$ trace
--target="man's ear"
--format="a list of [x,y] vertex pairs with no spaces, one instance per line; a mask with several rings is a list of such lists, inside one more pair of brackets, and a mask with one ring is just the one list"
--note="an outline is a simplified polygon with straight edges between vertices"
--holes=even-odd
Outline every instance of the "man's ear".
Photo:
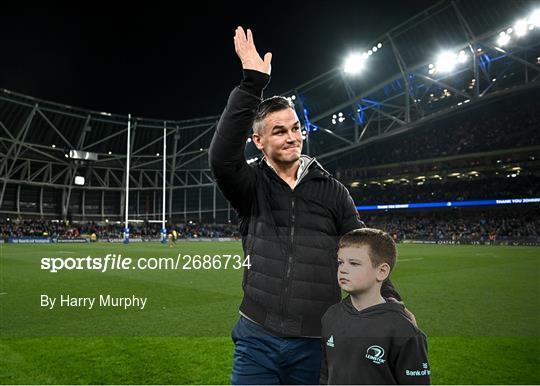
[[377,272],[376,277],[377,281],[382,282],[387,279],[390,273],[390,268],[389,264],[385,263],[381,263],[377,268]]
[[261,137],[259,134],[255,133],[253,134],[252,135],[252,140],[255,145],[257,148],[257,149],[262,151],[263,150],[263,146],[261,142]]

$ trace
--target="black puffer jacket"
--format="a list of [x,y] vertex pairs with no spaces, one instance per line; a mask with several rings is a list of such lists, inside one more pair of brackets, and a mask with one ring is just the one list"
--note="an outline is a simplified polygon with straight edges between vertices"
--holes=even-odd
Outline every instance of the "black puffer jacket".
[[[365,226],[360,220],[352,199],[344,186],[323,169],[315,159],[303,156],[305,168],[296,186],[293,190],[268,165],[265,160],[250,166],[245,162],[244,151],[246,140],[250,133],[255,111],[261,100],[262,91],[269,80],[268,76],[259,72],[249,70],[244,72],[244,80],[230,95],[227,106],[220,119],[209,150],[210,165],[219,188],[239,214],[244,253],[250,256],[251,268],[245,271],[243,283],[244,297],[240,308],[241,312],[273,333],[282,336],[321,336],[321,318],[330,305],[340,302],[340,292],[336,277],[336,254],[339,237],[351,230]],[[386,296],[399,296],[388,286]]]

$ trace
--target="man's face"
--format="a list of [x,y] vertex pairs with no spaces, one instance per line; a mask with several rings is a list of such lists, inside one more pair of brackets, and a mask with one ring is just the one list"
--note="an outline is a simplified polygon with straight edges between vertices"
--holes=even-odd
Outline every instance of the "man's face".
[[374,268],[369,256],[370,248],[367,244],[356,247],[340,248],[338,252],[338,267],[337,276],[340,287],[345,291],[354,295],[364,293],[371,289],[379,282],[383,281],[388,275],[381,267],[384,263]]
[[273,112],[267,115],[264,120],[264,127],[262,135],[255,133],[253,135],[253,141],[258,149],[262,151],[269,160],[277,164],[288,164],[296,162],[300,157],[303,143],[300,123],[295,111],[291,108]]

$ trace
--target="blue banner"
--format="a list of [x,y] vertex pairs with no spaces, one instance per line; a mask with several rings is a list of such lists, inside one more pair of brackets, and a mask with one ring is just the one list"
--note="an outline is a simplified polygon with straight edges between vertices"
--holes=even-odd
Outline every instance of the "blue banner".
[[442,202],[428,202],[418,203],[396,204],[387,204],[375,205],[357,206],[356,209],[360,211],[377,210],[413,209],[428,208],[451,207],[465,207],[474,206],[497,205],[522,204],[540,203],[540,197],[534,198],[523,198],[503,199],[481,200],[452,201]]

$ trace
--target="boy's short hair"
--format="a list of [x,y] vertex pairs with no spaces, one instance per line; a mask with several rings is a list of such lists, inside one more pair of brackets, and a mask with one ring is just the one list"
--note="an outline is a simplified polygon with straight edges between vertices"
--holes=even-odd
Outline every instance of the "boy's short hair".
[[387,263],[390,267],[390,273],[395,265],[397,257],[397,249],[395,243],[390,235],[382,230],[369,228],[362,228],[350,231],[341,238],[339,244],[339,248],[353,248],[365,245],[369,246],[370,251],[369,256],[373,266],[376,267],[383,263]]
[[262,101],[257,108],[253,123],[253,132],[259,135],[263,135],[264,125],[263,121],[265,117],[271,113],[278,111],[284,110],[290,108],[294,110],[294,105],[291,99],[281,96],[274,96],[269,98]]

